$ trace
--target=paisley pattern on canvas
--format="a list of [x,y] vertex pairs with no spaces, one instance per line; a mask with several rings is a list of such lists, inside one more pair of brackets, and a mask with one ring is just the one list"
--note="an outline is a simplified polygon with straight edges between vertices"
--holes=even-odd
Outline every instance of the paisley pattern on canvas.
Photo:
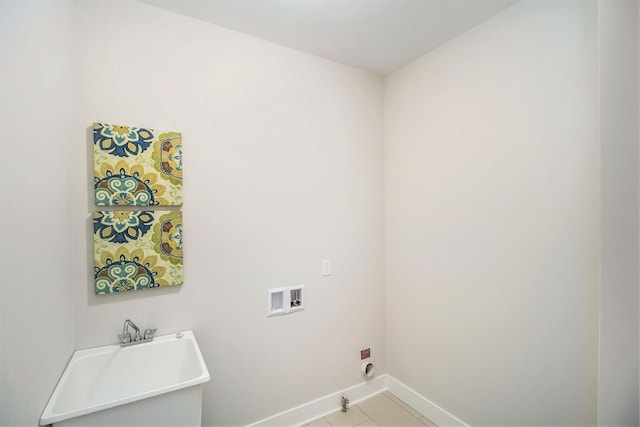
[[94,123],[93,128],[94,152],[94,177],[95,205],[101,206],[182,206],[182,137],[180,132],[167,132],[137,127]]
[[93,214],[94,240],[94,266],[95,294],[101,294],[183,284],[182,233],[182,215],[180,211],[159,212],[153,211],[100,211]]

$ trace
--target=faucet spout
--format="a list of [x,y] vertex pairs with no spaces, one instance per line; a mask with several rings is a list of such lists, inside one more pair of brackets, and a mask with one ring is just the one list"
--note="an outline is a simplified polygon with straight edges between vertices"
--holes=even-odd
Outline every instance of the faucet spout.
[[[125,343],[133,341],[138,341],[141,339],[140,330],[130,319],[126,319],[124,323],[122,337],[122,342]],[[135,332],[135,335],[132,337],[130,332],[127,331],[130,326]]]
[[[124,347],[136,344],[139,344],[153,341],[155,333],[157,329],[146,329],[143,334],[140,329],[129,318],[124,322],[122,334],[117,335],[120,340],[120,345]],[[128,330],[131,329],[132,331]]]

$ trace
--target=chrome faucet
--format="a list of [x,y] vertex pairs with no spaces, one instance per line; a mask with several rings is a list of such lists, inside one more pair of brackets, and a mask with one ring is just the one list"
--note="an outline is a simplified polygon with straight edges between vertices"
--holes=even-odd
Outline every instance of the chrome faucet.
[[[117,335],[120,340],[120,345],[123,347],[141,343],[145,342],[149,342],[153,340],[156,329],[147,329],[144,331],[144,335],[142,335],[139,328],[129,319],[126,319],[123,326],[123,331],[121,335]],[[130,326],[134,330],[134,335],[132,336],[131,332],[128,331]]]

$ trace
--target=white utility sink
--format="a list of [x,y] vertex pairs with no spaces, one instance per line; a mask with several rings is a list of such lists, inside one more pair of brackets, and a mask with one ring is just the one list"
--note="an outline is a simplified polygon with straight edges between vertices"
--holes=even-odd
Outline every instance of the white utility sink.
[[200,425],[202,396],[202,384],[210,380],[210,376],[192,330],[180,333],[156,337],[154,341],[125,347],[114,345],[76,351],[73,355],[54,391],[40,419],[41,425],[164,425]]

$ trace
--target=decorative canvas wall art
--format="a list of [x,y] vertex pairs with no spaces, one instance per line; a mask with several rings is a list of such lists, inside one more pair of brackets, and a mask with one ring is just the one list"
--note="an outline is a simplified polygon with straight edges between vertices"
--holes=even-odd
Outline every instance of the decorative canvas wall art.
[[178,211],[98,211],[93,214],[94,244],[94,266],[95,294],[103,294],[183,284],[183,257],[182,212]]
[[178,132],[161,131],[136,127],[94,123],[93,128],[94,150],[94,180],[95,202],[96,206],[182,206],[182,135]]

